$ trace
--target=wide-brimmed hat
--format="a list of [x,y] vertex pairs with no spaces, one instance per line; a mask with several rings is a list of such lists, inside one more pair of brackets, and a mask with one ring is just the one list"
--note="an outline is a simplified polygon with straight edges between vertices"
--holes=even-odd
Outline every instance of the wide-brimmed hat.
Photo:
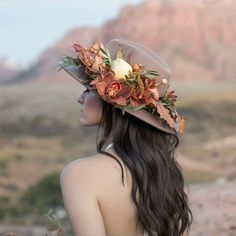
[[171,73],[171,69],[162,57],[150,49],[138,43],[123,39],[112,39],[104,46],[102,43],[96,42],[90,47],[86,49],[78,43],[73,44],[77,57],[65,56],[59,63],[60,68],[68,73],[79,82],[86,87],[93,89],[100,95],[102,99],[118,108],[122,109],[124,116],[126,112],[159,129],[170,134],[174,134],[178,133],[183,134],[184,130],[185,122],[182,116],[177,112],[175,104],[176,100],[176,96],[173,91],[169,91]]

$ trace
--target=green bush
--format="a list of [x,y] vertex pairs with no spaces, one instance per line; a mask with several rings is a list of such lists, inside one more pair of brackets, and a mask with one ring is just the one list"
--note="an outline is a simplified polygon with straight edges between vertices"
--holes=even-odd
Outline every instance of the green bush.
[[26,212],[30,213],[31,212],[42,214],[46,212],[48,212],[49,209],[54,208],[61,206],[63,206],[63,201],[62,196],[59,179],[60,177],[60,172],[58,171],[54,171],[46,176],[33,186],[31,187],[20,197],[19,202],[24,207]]
[[0,176],[7,176],[8,174],[8,169],[7,171],[8,165],[8,164],[6,160],[1,160],[0,158]]

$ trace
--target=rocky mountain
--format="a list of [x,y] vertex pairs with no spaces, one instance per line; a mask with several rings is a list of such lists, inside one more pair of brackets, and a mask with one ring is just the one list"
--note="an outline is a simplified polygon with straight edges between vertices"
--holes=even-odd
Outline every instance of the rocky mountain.
[[2,81],[2,83],[10,80],[15,77],[23,70],[23,66],[8,58],[0,58],[0,84]]
[[73,54],[71,44],[78,41],[86,46],[97,40],[101,40],[105,43],[114,38],[126,38],[143,44],[151,48],[164,57],[173,70],[172,79],[177,80],[235,80],[236,43],[236,2],[231,0],[219,1],[208,0],[204,1],[192,1],[188,0],[180,1],[174,1],[148,0],[136,6],[130,5],[123,6],[118,17],[107,22],[99,28],[78,28],[66,33],[61,39],[42,53],[33,67],[16,77],[14,81],[30,81],[36,83],[66,83],[68,76],[63,72],[57,73],[56,65],[59,58],[66,54]]

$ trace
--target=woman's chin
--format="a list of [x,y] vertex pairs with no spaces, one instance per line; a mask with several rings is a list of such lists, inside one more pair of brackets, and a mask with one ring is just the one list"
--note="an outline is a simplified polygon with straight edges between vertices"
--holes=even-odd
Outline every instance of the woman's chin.
[[98,119],[94,119],[94,117],[90,117],[84,116],[86,115],[82,112],[81,112],[79,117],[80,119],[80,124],[83,126],[95,126],[99,125],[99,121]]
[[90,122],[86,120],[82,119],[80,119],[80,124],[83,126],[87,126],[87,127],[99,125],[96,123]]
[[84,120],[85,119],[80,119],[80,124],[83,126],[89,126],[89,123]]

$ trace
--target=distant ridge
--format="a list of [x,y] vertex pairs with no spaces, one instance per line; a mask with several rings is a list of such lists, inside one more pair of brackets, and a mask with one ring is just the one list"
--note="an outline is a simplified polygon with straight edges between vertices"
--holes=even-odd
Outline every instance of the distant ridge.
[[69,46],[77,40],[86,46],[98,39],[106,43],[113,38],[125,38],[142,43],[156,51],[163,57],[164,57],[172,69],[173,73],[172,80],[235,80],[236,43],[236,1],[229,0],[224,1],[210,0],[198,1],[194,0],[174,1],[168,1],[148,0],[136,6],[131,5],[127,5],[122,8],[118,17],[107,22],[99,28],[87,27],[74,29],[68,32],[57,42],[42,53],[34,65],[28,70],[11,79],[12,82],[28,82],[48,84],[49,83],[72,83],[64,72],[57,73],[57,62],[60,57],[66,54],[72,54],[74,50]]

